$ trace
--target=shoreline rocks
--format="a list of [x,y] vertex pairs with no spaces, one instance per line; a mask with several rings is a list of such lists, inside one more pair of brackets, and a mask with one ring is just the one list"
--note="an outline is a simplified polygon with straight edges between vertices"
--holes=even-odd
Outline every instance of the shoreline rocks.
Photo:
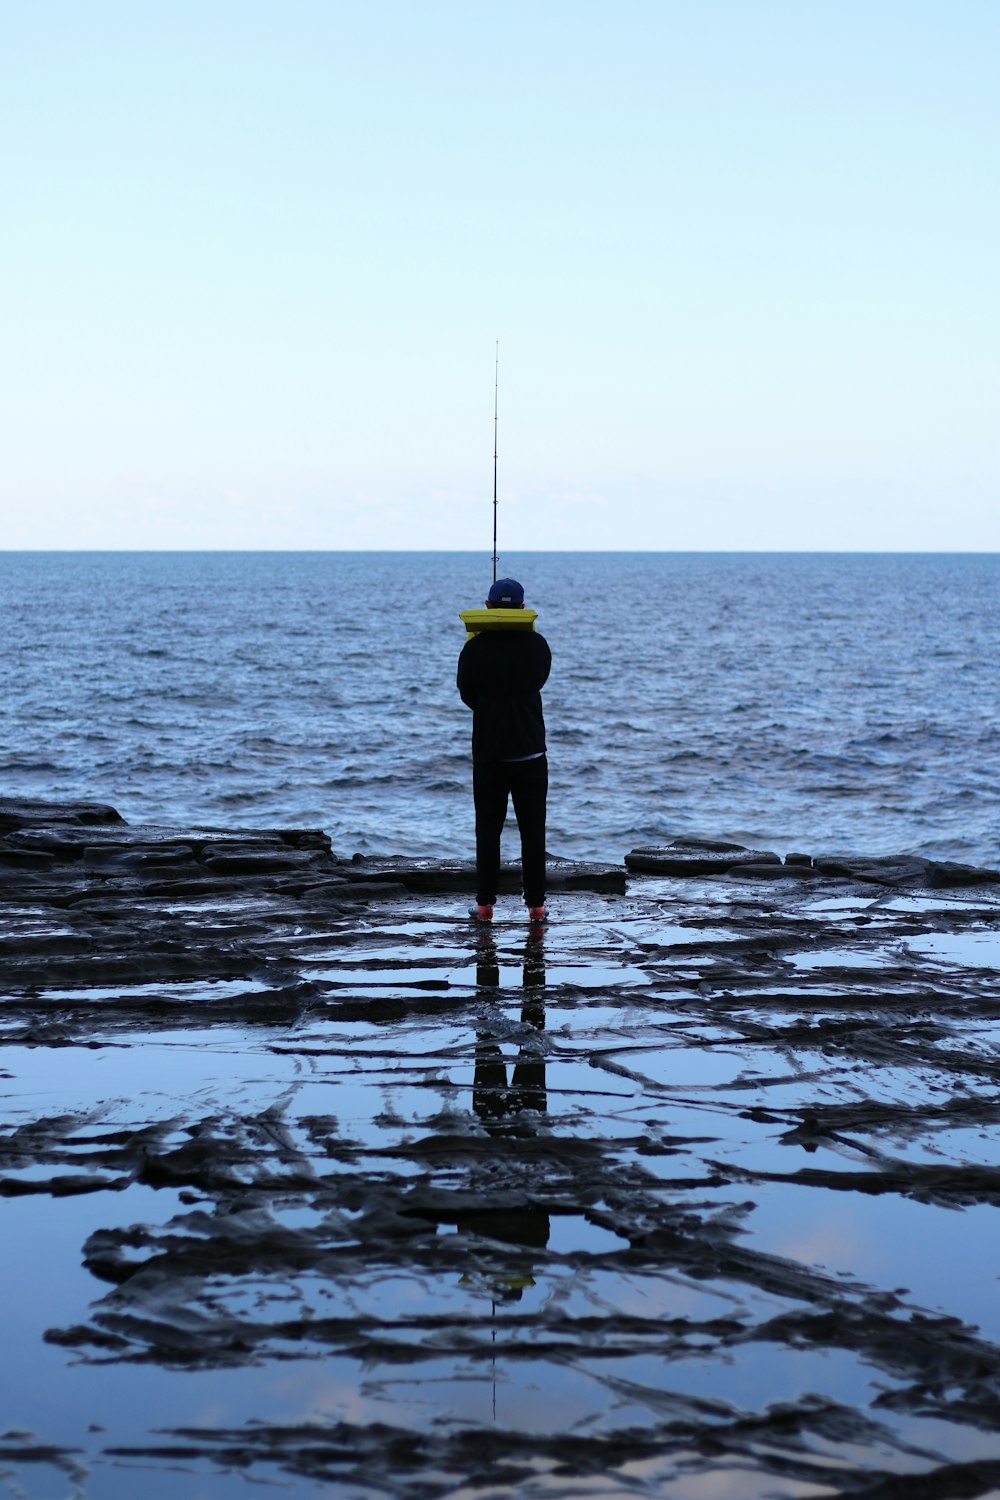
[[787,854],[783,862],[777,854],[709,840],[678,839],[669,844],[635,849],[625,855],[625,864],[630,873],[681,876],[720,875],[764,879],[807,879],[821,877],[896,887],[938,889],[1000,883],[1000,871],[908,854],[877,856],[863,854],[811,855],[798,852]]
[[[306,883],[328,887],[363,888],[367,898],[400,889],[416,893],[470,892],[475,886],[474,861],[407,857],[393,854],[337,856],[327,835],[320,829],[251,829],[128,824],[110,805],[86,802],[57,803],[3,798],[0,802],[0,894],[38,883],[66,886],[75,873],[78,894],[99,878],[107,883],[122,882],[161,897],[175,881],[179,895],[217,889],[220,881],[293,891]],[[554,892],[586,891],[625,894],[628,879],[656,876],[682,879],[723,877],[765,881],[825,879],[906,889],[948,889],[1000,883],[1000,871],[910,854],[893,855],[777,853],[721,840],[683,838],[665,844],[629,850],[621,864],[584,862],[548,857],[549,887]],[[508,862],[501,871],[501,891],[507,895],[519,889],[519,866]]]

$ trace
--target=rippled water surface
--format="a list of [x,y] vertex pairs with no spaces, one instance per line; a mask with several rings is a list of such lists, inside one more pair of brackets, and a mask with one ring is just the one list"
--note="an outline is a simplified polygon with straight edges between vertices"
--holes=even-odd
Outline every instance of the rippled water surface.
[[[993,555],[504,554],[500,569],[521,578],[555,656],[546,702],[552,775],[549,848],[564,857],[618,859],[633,845],[679,835],[722,835],[779,849],[901,851],[997,863],[1000,838],[1000,683],[995,646],[1000,560]],[[490,581],[489,559],[469,554],[253,554],[0,553],[4,638],[0,794],[110,800],[130,821],[317,825],[331,833],[335,849],[463,856],[470,852],[469,716],[454,691],[454,665],[464,637],[457,611],[481,602]]]

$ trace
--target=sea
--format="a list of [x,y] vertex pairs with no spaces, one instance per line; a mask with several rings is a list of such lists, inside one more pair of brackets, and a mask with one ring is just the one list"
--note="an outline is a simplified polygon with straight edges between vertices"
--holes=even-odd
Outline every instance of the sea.
[[[619,862],[628,850],[681,837],[721,838],[780,853],[912,853],[1000,865],[1000,557],[993,554],[502,553],[499,574],[519,578],[553,652],[552,674],[544,694],[550,765],[548,850],[569,859]],[[3,628],[0,796],[110,802],[129,822],[210,827],[318,827],[330,834],[335,852],[467,858],[473,851],[469,714],[455,692],[455,665],[465,637],[458,611],[482,605],[493,574],[489,555],[451,552],[46,552],[0,552],[0,608]]]

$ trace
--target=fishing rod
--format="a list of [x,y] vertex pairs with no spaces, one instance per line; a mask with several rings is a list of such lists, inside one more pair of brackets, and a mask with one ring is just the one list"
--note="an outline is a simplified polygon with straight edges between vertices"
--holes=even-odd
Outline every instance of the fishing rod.
[[493,552],[492,556],[493,572],[493,582],[496,582],[498,557],[497,546],[497,450],[498,396],[498,341],[497,339],[495,354],[495,398],[494,421],[494,459],[493,482]]

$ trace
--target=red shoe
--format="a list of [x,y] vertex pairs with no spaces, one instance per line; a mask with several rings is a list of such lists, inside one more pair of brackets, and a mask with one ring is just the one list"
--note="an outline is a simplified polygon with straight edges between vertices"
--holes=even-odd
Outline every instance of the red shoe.
[[488,904],[477,903],[469,909],[469,916],[474,920],[482,922],[492,922],[493,918],[493,906]]
[[528,906],[528,913],[529,923],[533,925],[539,925],[543,923],[547,920],[548,914],[544,903],[539,906]]

